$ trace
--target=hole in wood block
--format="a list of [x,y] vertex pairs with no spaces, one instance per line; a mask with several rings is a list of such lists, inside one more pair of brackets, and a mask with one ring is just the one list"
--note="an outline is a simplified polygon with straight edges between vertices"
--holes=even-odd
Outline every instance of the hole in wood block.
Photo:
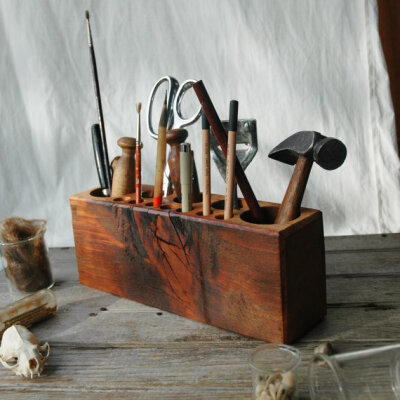
[[99,188],[92,190],[90,193],[91,196],[96,197],[110,197],[105,195],[102,188]]
[[250,211],[246,211],[241,214],[240,217],[243,221],[250,223],[257,224],[274,224],[274,221],[278,212],[278,207],[261,207],[261,209],[263,216],[263,221],[261,222],[255,222],[253,216]]
[[[203,211],[200,211],[196,212],[196,215],[199,216],[203,216]],[[209,216],[213,215],[212,214],[212,212],[211,212]]]
[[145,198],[149,198],[149,199],[153,198],[153,195],[154,191],[152,190],[149,190],[142,192],[142,197]]
[[[225,204],[225,203],[224,199],[223,199],[212,203],[212,207],[215,209],[220,210],[224,210]],[[245,207],[247,205],[245,201],[243,199],[239,199],[239,203],[241,208]]]
[[138,203],[136,201],[136,200],[129,201],[130,204],[139,204],[143,204],[143,198],[142,201]]
[[224,214],[218,214],[220,215],[215,215],[215,218],[219,220],[223,220],[224,218]]
[[148,202],[143,204],[146,206],[150,206],[149,207],[153,206],[153,202]]
[[173,207],[170,205],[162,205],[158,208],[165,209],[170,209]]

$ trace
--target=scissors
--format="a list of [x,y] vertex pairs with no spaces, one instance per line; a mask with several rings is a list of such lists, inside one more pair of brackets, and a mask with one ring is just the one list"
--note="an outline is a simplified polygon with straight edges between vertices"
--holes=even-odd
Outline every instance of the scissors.
[[[193,124],[200,117],[201,111],[201,104],[197,111],[190,118],[184,118],[181,111],[181,103],[186,91],[192,87],[196,80],[190,79],[186,80],[180,85],[176,79],[170,76],[164,76],[157,81],[151,91],[147,109],[147,125],[150,136],[157,140],[159,134],[154,129],[152,123],[152,110],[155,96],[158,89],[162,83],[167,82],[167,130],[183,128],[184,127]],[[169,169],[168,163],[166,163],[165,174],[167,177],[163,185],[164,195],[168,194],[168,189],[171,185]]]
[[192,79],[185,80],[180,86],[176,79],[170,76],[164,76],[157,81],[152,90],[150,96],[147,109],[147,119],[148,131],[151,137],[157,140],[158,136],[152,125],[152,111],[155,94],[162,83],[167,82],[167,113],[168,117],[167,122],[167,130],[183,128],[184,127],[192,124],[200,117],[201,109],[201,105],[197,112],[188,118],[184,118],[181,111],[181,103],[185,93],[196,81]]

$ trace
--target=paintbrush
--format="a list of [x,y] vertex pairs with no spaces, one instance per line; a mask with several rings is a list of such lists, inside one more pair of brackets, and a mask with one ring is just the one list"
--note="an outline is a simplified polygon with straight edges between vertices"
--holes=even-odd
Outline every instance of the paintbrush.
[[163,177],[165,165],[166,157],[166,130],[168,117],[167,112],[167,92],[166,92],[161,114],[158,128],[157,151],[155,179],[153,202],[153,207],[158,207],[162,204],[163,188]]
[[142,201],[141,196],[141,135],[140,114],[142,105],[140,101],[136,106],[137,114],[138,114],[137,119],[137,136],[136,143],[135,166],[135,182],[136,202],[137,204]]
[[101,145],[104,157],[104,162],[103,166],[104,170],[104,174],[106,182],[106,190],[109,197],[111,190],[111,175],[109,163],[108,152],[105,131],[104,120],[100,92],[96,61],[91,31],[89,16],[89,12],[86,10],[85,14],[86,18],[89,50],[91,59],[91,66],[94,85],[94,89],[97,103],[97,105],[101,135]]

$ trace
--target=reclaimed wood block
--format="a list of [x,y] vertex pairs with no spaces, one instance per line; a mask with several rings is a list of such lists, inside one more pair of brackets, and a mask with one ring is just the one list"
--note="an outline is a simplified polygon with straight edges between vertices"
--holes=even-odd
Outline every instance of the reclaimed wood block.
[[323,318],[326,313],[325,259],[322,215],[320,211],[302,208],[300,217],[282,225],[273,224],[279,205],[260,201],[266,224],[254,224],[244,200],[240,211],[235,211],[232,220],[223,220],[223,196],[212,195],[212,216],[202,217],[202,203],[195,203],[192,212],[180,213],[180,204],[175,202],[173,196],[166,197],[162,206],[156,209],[152,205],[152,186],[143,186],[143,203],[136,205],[134,194],[120,197],[99,197],[102,193],[97,189],[84,192],[70,197],[76,253],[80,282],[86,286],[162,309],[188,318],[261,340],[284,343],[291,343]]

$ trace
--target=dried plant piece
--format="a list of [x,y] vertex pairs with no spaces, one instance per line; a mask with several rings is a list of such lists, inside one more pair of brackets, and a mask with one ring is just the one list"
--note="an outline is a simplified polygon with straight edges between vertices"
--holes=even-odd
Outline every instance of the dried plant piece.
[[38,226],[31,221],[22,218],[16,217],[10,217],[3,220],[1,227],[1,236],[3,241],[7,243],[13,243],[28,239],[32,237],[37,235],[39,230]]
[[4,332],[0,348],[0,361],[4,367],[13,371],[16,375],[33,378],[41,375],[45,364],[50,354],[50,347],[47,342],[41,346],[35,336],[26,328],[20,325],[13,325]]
[[333,354],[333,347],[331,343],[329,342],[324,342],[322,343],[314,349],[314,354],[322,354],[329,355]]
[[277,373],[271,375],[265,376],[260,375],[258,381],[256,388],[256,400],[293,400],[295,397],[296,384],[295,379],[293,372],[289,371],[283,374]]
[[3,246],[3,256],[6,261],[6,269],[7,275],[12,285],[17,289],[24,292],[33,292],[45,288],[50,287],[53,282],[48,255],[47,248],[45,244],[43,234],[45,230],[45,220],[27,220],[15,217],[5,219],[2,223],[0,232],[2,240],[6,245]]

